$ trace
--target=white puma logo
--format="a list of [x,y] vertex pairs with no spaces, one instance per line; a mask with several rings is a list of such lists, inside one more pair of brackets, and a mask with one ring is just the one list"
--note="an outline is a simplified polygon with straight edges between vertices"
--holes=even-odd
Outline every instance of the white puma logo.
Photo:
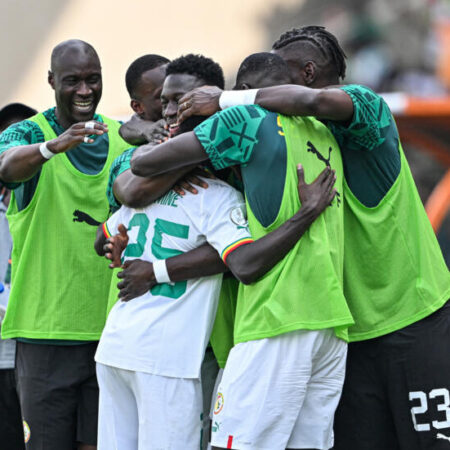
[[439,433],[438,433],[436,437],[438,438],[436,439],[444,439],[449,441],[450,443],[450,437],[447,436],[443,434]]

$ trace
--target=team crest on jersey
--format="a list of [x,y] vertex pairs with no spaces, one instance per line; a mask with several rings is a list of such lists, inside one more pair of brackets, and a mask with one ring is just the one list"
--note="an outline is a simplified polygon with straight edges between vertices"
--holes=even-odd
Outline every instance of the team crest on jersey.
[[222,393],[220,391],[217,395],[216,401],[215,404],[214,413],[215,415],[219,414],[222,410],[224,405],[224,397]]
[[233,223],[239,228],[247,228],[248,224],[248,222],[246,216],[245,206],[238,206],[240,207],[233,208],[230,212],[230,218]]
[[29,426],[25,420],[23,420],[23,424],[24,438],[24,442],[27,443],[29,442],[31,435],[30,427]]

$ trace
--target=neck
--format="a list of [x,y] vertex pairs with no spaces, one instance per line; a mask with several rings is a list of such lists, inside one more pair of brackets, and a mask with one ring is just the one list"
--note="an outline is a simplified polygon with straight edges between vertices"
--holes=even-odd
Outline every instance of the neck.
[[58,122],[64,129],[68,129],[69,127],[75,123],[75,122],[69,119],[68,119],[60,113],[60,110],[56,106],[55,115]]

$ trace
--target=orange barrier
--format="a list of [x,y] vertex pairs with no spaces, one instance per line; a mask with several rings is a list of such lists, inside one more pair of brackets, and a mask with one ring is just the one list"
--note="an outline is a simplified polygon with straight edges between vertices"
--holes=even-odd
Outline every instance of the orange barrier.
[[431,223],[435,232],[438,231],[446,215],[450,208],[450,168],[443,178],[436,186],[426,202],[425,208]]

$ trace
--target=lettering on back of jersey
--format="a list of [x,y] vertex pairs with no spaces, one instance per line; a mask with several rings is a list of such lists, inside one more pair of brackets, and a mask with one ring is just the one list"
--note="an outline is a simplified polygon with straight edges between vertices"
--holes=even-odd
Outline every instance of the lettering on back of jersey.
[[156,203],[166,206],[176,207],[178,206],[176,202],[181,196],[177,193],[175,191],[171,190],[157,200],[156,199]]

